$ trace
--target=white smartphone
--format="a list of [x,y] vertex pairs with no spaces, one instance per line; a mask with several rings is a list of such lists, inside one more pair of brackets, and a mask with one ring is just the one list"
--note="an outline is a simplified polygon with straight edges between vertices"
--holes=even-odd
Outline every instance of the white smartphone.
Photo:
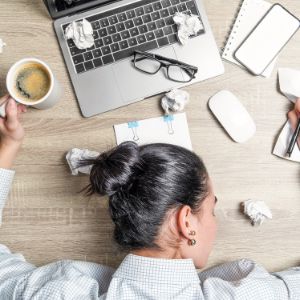
[[274,4],[271,8],[246,39],[244,40],[235,53],[235,58],[251,72],[256,75],[261,75],[268,66],[274,59],[297,31],[300,26],[300,21],[282,6],[279,4]]

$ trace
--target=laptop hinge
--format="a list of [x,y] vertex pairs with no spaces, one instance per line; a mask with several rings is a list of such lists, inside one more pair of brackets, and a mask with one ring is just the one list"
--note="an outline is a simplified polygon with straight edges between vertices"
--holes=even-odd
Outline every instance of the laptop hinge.
[[[66,5],[64,4],[65,0],[43,0],[46,7],[52,19],[56,19],[64,17],[71,16],[84,12],[96,7],[109,4],[113,2],[122,1],[120,0],[93,0],[80,3],[80,0],[75,1],[73,0],[74,4],[75,5],[63,9]],[[59,9],[58,7],[60,2],[61,6]],[[76,5],[76,2],[80,4]]]

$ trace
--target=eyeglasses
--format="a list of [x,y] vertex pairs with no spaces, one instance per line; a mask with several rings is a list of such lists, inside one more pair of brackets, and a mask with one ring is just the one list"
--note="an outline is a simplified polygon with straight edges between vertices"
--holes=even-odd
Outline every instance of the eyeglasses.
[[155,75],[163,66],[167,70],[166,74],[167,78],[173,81],[180,82],[189,82],[195,78],[195,74],[198,72],[198,68],[194,66],[169,58],[164,57],[159,55],[146,52],[139,51],[135,50],[134,53],[134,59],[131,61],[134,63],[134,67],[139,70],[145,73]]

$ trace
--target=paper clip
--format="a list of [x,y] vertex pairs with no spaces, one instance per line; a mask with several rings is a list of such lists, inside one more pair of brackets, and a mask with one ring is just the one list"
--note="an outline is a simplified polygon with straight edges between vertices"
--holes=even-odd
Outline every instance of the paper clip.
[[132,121],[134,122],[129,122],[128,125],[128,129],[129,127],[132,131],[133,135],[133,139],[134,141],[138,141],[139,139],[137,132],[137,127],[139,126],[137,121]]
[[168,128],[168,132],[170,135],[174,134],[173,123],[172,125],[174,118],[172,115],[167,115],[163,117],[165,122],[167,123]]

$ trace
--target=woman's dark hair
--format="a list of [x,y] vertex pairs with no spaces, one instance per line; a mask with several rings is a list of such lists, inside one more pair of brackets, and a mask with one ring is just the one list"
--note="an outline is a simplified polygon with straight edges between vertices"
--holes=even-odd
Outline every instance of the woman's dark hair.
[[140,146],[133,142],[125,142],[111,150],[101,154],[95,159],[83,161],[83,165],[93,165],[90,174],[90,183],[86,188],[88,195],[96,194],[109,196],[109,209],[111,217],[115,225],[114,236],[117,243],[125,249],[135,250],[143,248],[159,247],[155,243],[158,233],[168,211],[174,208],[178,208],[184,205],[189,205],[194,213],[199,209],[208,192],[207,187],[207,171],[201,159],[191,151],[178,146],[167,144],[151,144]]

